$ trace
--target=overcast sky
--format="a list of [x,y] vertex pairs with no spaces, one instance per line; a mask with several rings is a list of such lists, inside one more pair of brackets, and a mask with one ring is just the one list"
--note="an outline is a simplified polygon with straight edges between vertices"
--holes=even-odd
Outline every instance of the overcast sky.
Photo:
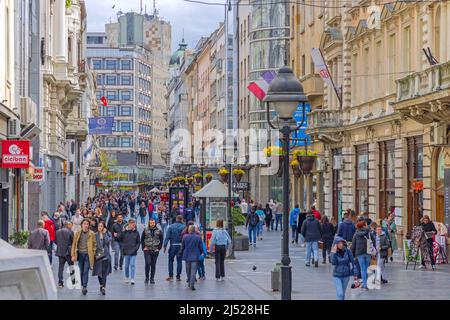
[[[170,22],[172,26],[172,51],[176,50],[182,37],[183,27],[184,29],[185,39],[190,48],[195,46],[200,37],[207,36],[218,27],[220,21],[224,20],[224,10],[222,6],[207,6],[193,3],[189,3],[182,0],[156,0],[156,6],[159,11],[159,16],[165,20]],[[127,12],[131,11],[140,12],[140,0],[86,0],[88,15],[88,32],[103,32],[105,23],[108,23],[111,18],[113,22],[116,21],[116,12],[120,10]],[[143,0],[143,6],[147,5],[147,13],[153,13],[153,0]]]

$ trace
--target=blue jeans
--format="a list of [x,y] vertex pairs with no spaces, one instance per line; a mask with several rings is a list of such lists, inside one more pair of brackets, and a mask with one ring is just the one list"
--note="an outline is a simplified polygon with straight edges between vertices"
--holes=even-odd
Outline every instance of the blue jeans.
[[270,230],[272,230],[273,232],[275,220],[273,218],[270,222]]
[[347,286],[350,279],[350,277],[333,277],[333,282],[336,288],[337,300],[345,300],[345,294]]
[[278,214],[278,212],[275,216],[276,220],[275,218],[276,222],[275,220],[275,229],[277,232],[278,228],[278,224],[280,224],[281,232],[282,230],[282,214]]
[[140,218],[141,224],[145,224],[146,216],[144,216],[140,215]]
[[80,271],[81,283],[83,288],[86,288],[88,284],[89,274],[90,265],[89,261],[89,257],[87,253],[82,253],[78,252],[77,256],[78,260],[78,263]]
[[[118,267],[122,268],[123,264],[123,260],[122,247],[120,242],[114,240],[112,243],[112,248],[115,253],[114,256],[114,267]],[[119,261],[119,257],[120,255],[120,259]]]
[[199,277],[205,277],[205,269],[204,260],[200,260],[198,264],[198,268],[197,269]]
[[253,226],[249,225],[248,228],[248,232],[249,240],[250,244],[256,244],[257,230],[258,226]]
[[[292,240],[296,240],[296,235],[297,225],[291,225],[291,229],[292,233],[291,232],[292,236]],[[296,242],[298,242],[297,240]]]
[[368,254],[364,254],[357,257],[360,266],[362,281],[362,286],[363,288],[367,288],[367,279],[368,275],[367,274],[367,270],[370,264],[371,258],[372,257]]
[[318,261],[319,260],[318,249],[318,242],[316,241],[314,242],[306,242],[306,264],[309,265],[311,260],[311,251],[313,251],[313,255],[314,261]]
[[125,262],[125,276],[127,279],[129,278],[134,280],[135,276],[135,268],[136,256],[124,256]]
[[264,225],[264,221],[261,221],[261,219],[258,223],[257,235],[258,237],[262,237],[263,233]]
[[176,276],[180,278],[182,271],[182,257],[180,253],[181,249],[181,245],[171,245],[168,252],[169,256],[169,264],[168,262],[169,276],[173,278],[174,272],[174,260],[176,256],[177,262],[177,269]]

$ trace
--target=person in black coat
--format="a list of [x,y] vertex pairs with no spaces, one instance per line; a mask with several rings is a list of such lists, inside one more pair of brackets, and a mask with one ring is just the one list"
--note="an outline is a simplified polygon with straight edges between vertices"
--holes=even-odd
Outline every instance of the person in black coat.
[[72,222],[66,221],[64,227],[56,231],[55,238],[55,242],[57,246],[55,254],[59,258],[58,277],[58,288],[64,288],[63,276],[64,268],[66,261],[70,269],[73,264],[71,256],[71,248],[73,240],[74,234],[72,230]]
[[[148,222],[148,226],[143,230],[141,237],[141,246],[144,253],[145,265],[145,282],[146,286],[150,281],[151,285],[155,283],[154,278],[156,271],[156,265],[159,253],[163,245],[163,234],[154,219],[150,219]],[[150,273],[150,279],[148,278]]]
[[326,259],[328,253],[328,259],[331,264],[331,257],[330,257],[332,245],[334,238],[335,230],[333,225],[329,222],[328,217],[324,215],[321,220],[322,236],[322,240],[323,244],[322,251],[323,260],[322,263],[326,265]]
[[139,248],[141,244],[141,240],[138,232],[136,227],[136,223],[134,219],[130,218],[127,226],[124,231],[120,234],[119,238],[122,244],[122,249],[124,257],[125,265],[125,283],[131,283],[131,285],[135,285],[135,265],[137,253]]
[[357,258],[361,274],[362,282],[362,288],[367,290],[367,268],[370,266],[371,256],[368,252],[368,243],[371,243],[367,240],[371,240],[374,248],[375,248],[375,240],[371,234],[365,220],[362,219],[356,223],[356,231],[354,235],[352,240],[352,244],[351,248],[353,256]]
[[298,243],[299,234],[301,238],[301,246],[304,247],[305,245],[304,241],[305,242],[304,238],[301,233],[301,230],[303,223],[306,219],[307,212],[303,209],[299,214],[298,219],[298,226],[296,232],[296,238],[295,242]]
[[[429,249],[430,255],[431,264],[433,265],[435,264],[434,260],[433,247],[433,236],[438,233],[437,232],[437,231],[434,224],[430,219],[428,215],[424,215],[421,221],[420,225],[425,234],[425,237],[427,241]],[[422,265],[425,265],[425,262],[423,258],[422,261]]]
[[100,221],[98,225],[98,231],[96,234],[96,244],[97,244],[95,257],[95,261],[93,271],[93,276],[98,276],[98,279],[100,287],[100,291],[102,295],[106,295],[106,288],[107,276],[111,273],[112,269],[111,265],[110,246],[112,238],[111,234],[108,231],[103,221]]
[[[270,208],[269,204],[266,204],[266,206],[264,210],[265,218],[265,222],[267,230],[268,232],[269,230],[273,215],[272,209]],[[271,229],[273,230],[273,223]]]
[[307,252],[306,257],[306,266],[310,266],[311,250],[313,253],[313,262],[316,268],[318,265],[318,259],[319,261],[318,252],[318,242],[322,237],[322,231],[320,223],[315,217],[312,211],[309,211],[303,224],[301,229],[301,233],[305,239],[306,243],[306,248]]

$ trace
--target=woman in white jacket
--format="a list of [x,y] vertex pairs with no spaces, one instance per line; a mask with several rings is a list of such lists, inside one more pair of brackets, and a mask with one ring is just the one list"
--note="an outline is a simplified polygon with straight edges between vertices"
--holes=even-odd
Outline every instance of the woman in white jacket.
[[81,210],[79,209],[77,209],[75,214],[72,218],[71,221],[73,225],[72,230],[74,233],[81,229],[81,224],[84,218],[81,215]]

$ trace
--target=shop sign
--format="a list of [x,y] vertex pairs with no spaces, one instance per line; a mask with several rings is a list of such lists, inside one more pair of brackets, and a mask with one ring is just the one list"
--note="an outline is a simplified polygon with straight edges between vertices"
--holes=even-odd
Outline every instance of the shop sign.
[[246,191],[250,189],[249,187],[249,183],[247,182],[237,182],[233,184],[233,189],[236,191]]
[[27,170],[26,177],[26,181],[31,182],[43,182],[44,180],[44,168],[42,167],[37,167],[33,168],[28,168]]
[[412,183],[412,187],[414,191],[418,192],[423,190],[423,188],[424,190],[423,181],[419,180],[414,180]]
[[30,140],[3,140],[2,143],[2,168],[29,168],[30,164]]

